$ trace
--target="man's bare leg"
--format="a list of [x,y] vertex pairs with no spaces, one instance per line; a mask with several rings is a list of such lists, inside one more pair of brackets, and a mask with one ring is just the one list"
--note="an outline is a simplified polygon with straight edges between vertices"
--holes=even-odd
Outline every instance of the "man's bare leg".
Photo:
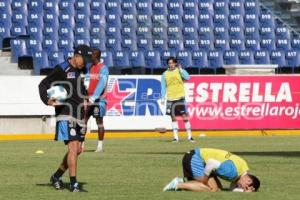
[[103,150],[103,143],[105,131],[103,123],[103,117],[98,117],[97,119],[96,117],[96,121],[98,126],[98,141],[97,148],[95,152],[102,152]]

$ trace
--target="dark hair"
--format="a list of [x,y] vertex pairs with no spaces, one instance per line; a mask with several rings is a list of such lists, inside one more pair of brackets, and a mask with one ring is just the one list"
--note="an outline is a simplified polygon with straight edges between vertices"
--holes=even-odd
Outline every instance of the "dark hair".
[[177,63],[178,62],[176,58],[172,56],[170,57],[168,57],[167,61],[167,65],[171,59],[174,63]]
[[260,186],[260,181],[256,176],[249,174],[248,175],[252,181],[252,184],[249,186],[253,186],[255,189],[255,191],[259,191],[258,190]]
[[96,48],[91,49],[93,50],[93,54],[98,54],[97,57],[97,58],[99,61],[101,57],[101,53],[100,49]]

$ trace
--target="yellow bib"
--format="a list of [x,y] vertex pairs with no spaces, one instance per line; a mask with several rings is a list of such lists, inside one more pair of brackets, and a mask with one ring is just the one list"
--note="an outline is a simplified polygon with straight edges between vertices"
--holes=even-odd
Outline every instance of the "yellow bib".
[[184,83],[182,79],[181,75],[178,68],[175,69],[171,71],[169,70],[168,69],[165,73],[166,84],[167,96],[167,100],[175,100],[179,99],[184,98],[185,94],[184,89]]
[[245,160],[238,156],[231,153],[227,151],[217,149],[205,148],[200,148],[200,152],[201,156],[204,160],[206,163],[208,160],[209,159],[214,159],[220,162],[222,162],[226,160],[232,160],[237,170],[238,176],[240,176],[242,175],[249,170],[248,164],[247,164]]

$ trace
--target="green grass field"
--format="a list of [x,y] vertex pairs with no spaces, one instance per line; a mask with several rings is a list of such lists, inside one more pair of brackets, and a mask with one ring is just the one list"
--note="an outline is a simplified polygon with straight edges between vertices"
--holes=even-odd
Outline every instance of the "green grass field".
[[[105,144],[105,150],[104,154],[93,153],[96,140],[88,140],[86,144],[86,152],[80,156],[79,163],[78,179],[89,193],[70,193],[67,189],[60,191],[55,191],[49,184],[49,177],[57,167],[66,150],[65,146],[59,142],[41,140],[23,141],[0,141],[0,199],[14,200],[71,199],[110,199],[126,199],[130,200],[141,199],[165,200],[170,199],[214,199],[218,200],[227,199],[273,200],[277,199],[294,200],[299,199],[300,193],[300,137],[292,137],[262,136],[258,137],[209,137],[198,139],[195,144],[184,141],[178,144],[170,143],[168,138],[114,139],[106,139]],[[177,175],[182,176],[181,165],[181,160],[184,152],[199,146],[225,149],[238,154],[245,158],[248,162],[252,172],[261,178],[261,192],[251,194],[226,192],[214,193],[168,192],[162,192],[162,187]],[[45,154],[35,154],[35,150],[43,150]],[[68,173],[64,177],[65,184],[69,182]]]

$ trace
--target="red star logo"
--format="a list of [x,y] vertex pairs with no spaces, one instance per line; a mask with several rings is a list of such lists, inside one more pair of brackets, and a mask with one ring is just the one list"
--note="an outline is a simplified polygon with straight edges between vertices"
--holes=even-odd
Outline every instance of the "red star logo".
[[124,91],[120,91],[119,89],[119,85],[117,79],[115,79],[111,87],[113,87],[109,90],[108,88],[107,95],[107,111],[108,115],[123,115],[122,103],[124,99],[130,95],[132,93],[130,92]]

